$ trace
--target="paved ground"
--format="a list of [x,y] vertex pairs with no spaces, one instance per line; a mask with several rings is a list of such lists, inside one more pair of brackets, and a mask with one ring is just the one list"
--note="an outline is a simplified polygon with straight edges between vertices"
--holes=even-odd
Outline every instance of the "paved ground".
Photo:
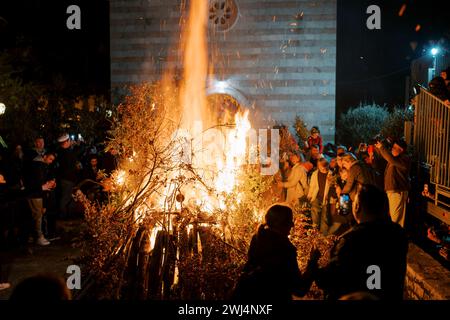
[[[8,299],[15,285],[24,279],[38,273],[54,273],[67,279],[67,267],[80,257],[81,252],[80,247],[80,231],[82,227],[81,220],[58,222],[58,228],[61,239],[55,240],[48,246],[43,247],[34,245],[12,248],[5,252],[0,252],[0,263],[3,281],[5,277],[11,285],[10,289],[0,291],[0,300]],[[424,253],[419,256],[413,254],[415,250],[410,250],[408,275],[413,285],[405,287],[406,291],[410,291],[406,298],[409,299],[413,295],[422,292],[433,292],[438,289],[440,293],[445,288],[445,296],[448,292],[450,284],[448,278],[448,269],[441,265],[431,257]],[[304,299],[316,299],[321,297],[308,296]],[[428,264],[434,264],[430,268]]]
[[0,300],[8,299],[15,285],[26,278],[41,272],[51,272],[66,278],[66,273],[67,267],[73,263],[80,255],[79,243],[76,238],[79,233],[80,221],[71,221],[69,222],[63,222],[59,223],[61,238],[53,241],[50,245],[45,247],[34,245],[12,248],[5,252],[0,252],[0,261],[3,275],[2,278],[6,278],[11,285],[10,289],[0,291]]

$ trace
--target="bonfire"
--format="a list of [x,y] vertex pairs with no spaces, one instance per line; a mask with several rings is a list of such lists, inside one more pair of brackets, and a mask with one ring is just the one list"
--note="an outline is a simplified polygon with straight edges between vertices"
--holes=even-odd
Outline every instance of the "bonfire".
[[[267,147],[261,148],[254,142],[248,109],[242,106],[225,122],[212,112],[216,108],[209,106],[205,89],[208,71],[208,56],[206,36],[207,20],[207,0],[193,0],[182,43],[184,73],[181,81],[175,82],[174,75],[167,72],[158,83],[146,83],[128,88],[128,93],[117,109],[108,147],[118,151],[119,168],[103,182],[109,200],[104,203],[90,203],[82,194],[78,197],[86,207],[85,214],[88,229],[83,260],[90,273],[80,297],[136,299],[223,299],[228,297],[246,260],[246,254],[251,237],[263,219],[265,210],[271,204],[279,200],[271,190],[274,184],[273,176],[262,174],[262,167],[275,164],[257,160],[267,158]],[[311,239],[302,244],[303,236],[298,236],[295,241],[305,247],[312,245]],[[279,149],[271,147],[270,153],[278,153]],[[302,226],[299,230],[303,235],[308,232]],[[319,238],[318,234],[310,233],[311,238]],[[276,141],[276,134],[271,134],[271,140]],[[305,220],[296,219],[303,226]]]

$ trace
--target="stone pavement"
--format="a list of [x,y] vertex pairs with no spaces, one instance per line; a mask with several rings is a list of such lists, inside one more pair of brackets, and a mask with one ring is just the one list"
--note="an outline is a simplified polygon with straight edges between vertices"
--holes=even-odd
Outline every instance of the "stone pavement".
[[38,273],[54,273],[67,279],[66,269],[69,265],[74,264],[74,262],[80,255],[81,250],[78,245],[76,238],[79,233],[80,225],[80,221],[65,221],[58,224],[60,230],[61,238],[53,241],[50,245],[44,246],[32,245],[12,248],[5,252],[0,252],[0,259],[2,275],[2,281],[6,280],[11,284],[11,288],[0,291],[0,300],[8,299],[14,287],[22,280]]
[[[8,299],[14,287],[22,280],[38,273],[47,272],[55,273],[67,279],[67,267],[80,257],[81,251],[79,247],[80,241],[79,237],[81,226],[81,221],[65,221],[59,224],[60,228],[61,239],[53,241],[49,246],[44,247],[33,245],[10,249],[8,252],[0,252],[0,261],[2,268],[2,272],[6,272],[6,278],[11,284],[11,288],[0,291],[0,300]],[[446,300],[450,299],[450,271],[414,244],[410,244],[408,256],[408,264],[406,280],[405,299],[422,300]],[[321,297],[310,297],[306,299],[316,299]]]

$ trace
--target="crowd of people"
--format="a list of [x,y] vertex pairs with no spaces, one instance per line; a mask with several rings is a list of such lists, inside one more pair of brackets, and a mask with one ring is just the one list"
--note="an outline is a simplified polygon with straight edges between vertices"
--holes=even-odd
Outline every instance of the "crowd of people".
[[[406,205],[408,201],[410,162],[405,141],[385,139],[379,136],[369,143],[361,143],[356,150],[342,146],[324,145],[318,127],[313,127],[303,150],[283,155],[280,165],[277,186],[283,190],[283,199],[287,204],[276,204],[268,209],[265,220],[251,240],[247,263],[234,291],[234,299],[291,299],[292,295],[303,296],[308,292],[313,281],[324,290],[328,299],[402,299],[408,243],[405,231]],[[56,236],[55,220],[70,218],[76,210],[72,195],[74,188],[80,188],[92,201],[99,198],[101,187],[97,182],[117,168],[114,150],[104,153],[98,152],[95,146],[73,141],[68,134],[58,137],[56,148],[46,148],[44,137],[36,137],[33,148],[22,150],[22,145],[16,145],[11,155],[2,154],[0,162],[0,199],[2,223],[1,242],[5,244],[12,240],[33,242],[41,246],[50,245],[49,238]],[[309,262],[303,274],[299,269],[297,261],[297,251],[288,238],[293,223],[293,206],[308,207],[313,226],[324,235],[335,235],[340,236],[332,249],[328,266],[318,267],[320,252],[314,248],[309,254]],[[381,271],[382,286],[375,284],[368,289],[368,270],[374,266]]]
[[403,139],[394,140],[381,137],[374,137],[372,143],[361,143],[355,151],[342,145],[335,147],[331,144],[323,146],[318,127],[313,127],[303,150],[292,152],[284,155],[281,161],[278,185],[284,192],[282,199],[292,206],[310,207],[312,223],[324,235],[334,234],[340,235],[356,223],[351,214],[351,204],[355,199],[358,185],[371,185],[385,192],[388,198],[390,216],[393,221],[404,228],[406,213],[406,207],[410,185],[409,177],[411,161],[407,153],[408,146]]
[[432,94],[444,102],[446,105],[450,105],[450,67],[441,71],[440,76],[435,77],[428,83],[430,93]]
[[408,243],[404,228],[390,219],[388,212],[388,199],[386,193],[373,185],[360,185],[356,188],[352,210],[352,215],[356,222],[355,226],[339,238],[330,253],[330,260],[326,266],[318,267],[319,252],[314,246],[309,254],[309,258],[305,272],[300,272],[297,261],[297,250],[288,238],[290,231],[293,226],[293,212],[290,206],[277,204],[270,207],[265,216],[265,223],[260,226],[257,232],[252,238],[248,254],[248,260],[234,290],[233,299],[237,300],[268,301],[291,300],[293,295],[302,297],[309,291],[313,281],[324,291],[327,299],[358,300],[403,300],[404,284]]
[[[294,296],[304,296],[309,290],[313,281],[324,290],[327,299],[337,299],[350,300],[359,299],[376,300],[380,299],[401,300],[403,296],[408,241],[405,230],[406,204],[408,199],[410,162],[405,141],[376,138],[369,144],[362,142],[356,150],[342,146],[322,145],[319,128],[314,126],[303,150],[291,152],[283,157],[280,166],[278,187],[283,188],[285,203],[273,205],[266,213],[265,220],[252,239],[248,254],[248,260],[235,288],[233,297],[237,300],[256,300],[260,299],[289,300]],[[339,235],[330,253],[330,260],[325,267],[318,267],[320,252],[313,246],[306,269],[303,273],[299,270],[296,249],[288,238],[293,225],[293,209],[296,205],[302,208],[309,207],[312,225],[323,235]],[[380,272],[382,283],[370,285],[369,277],[372,269]]]
[[81,210],[73,200],[72,194],[75,188],[80,188],[92,201],[101,194],[101,187],[97,183],[106,175],[110,174],[116,167],[114,152],[99,152],[99,148],[95,145],[73,140],[68,134],[63,134],[57,140],[55,145],[47,147],[45,138],[41,136],[35,137],[32,147],[27,148],[20,144],[14,145],[11,153],[4,149],[0,155],[0,229],[0,244],[3,248],[26,243],[34,243],[41,246],[50,245],[49,239],[57,238],[56,220],[61,219],[71,219]]

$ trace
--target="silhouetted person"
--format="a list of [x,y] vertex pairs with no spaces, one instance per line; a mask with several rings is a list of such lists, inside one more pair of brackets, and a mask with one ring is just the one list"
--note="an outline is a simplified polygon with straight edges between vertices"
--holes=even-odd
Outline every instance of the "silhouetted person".
[[105,174],[109,176],[113,171],[117,169],[118,165],[118,161],[117,157],[118,153],[114,148],[110,148],[108,151],[107,150],[101,160],[101,168],[105,170]]
[[433,78],[429,83],[429,92],[447,104],[449,103],[450,95],[450,93],[448,92],[445,80],[441,77],[440,76]]
[[70,206],[72,202],[72,192],[79,178],[77,174],[78,170],[77,171],[78,156],[77,152],[73,149],[72,143],[68,134],[63,134],[58,140],[60,147],[58,151],[58,161],[59,165],[58,174],[58,182],[60,190],[59,205],[59,213],[62,218],[66,218],[70,212]]
[[449,67],[444,70],[442,70],[440,74],[441,78],[443,78],[445,83],[446,88],[448,93],[450,93],[450,67]]
[[66,285],[64,279],[52,274],[39,274],[28,278],[19,283],[14,289],[10,297],[10,300],[15,301],[52,301],[71,300],[71,294]]
[[282,205],[273,205],[267,212],[265,219],[265,223],[260,226],[257,232],[252,238],[248,254],[248,260],[245,266],[242,274],[236,286],[233,298],[237,300],[292,300],[292,295],[303,296],[308,292],[312,283],[311,272],[317,263],[320,254],[315,248],[311,252],[307,268],[304,274],[301,273],[298,266],[296,249],[288,238],[290,231],[293,226],[293,215],[292,211],[289,207]]
[[83,192],[88,198],[92,202],[102,189],[100,185],[96,182],[100,181],[102,177],[101,177],[98,165],[98,159],[97,155],[92,154],[89,158],[89,162],[87,166],[83,169],[82,178],[83,176],[83,181],[80,187]]
[[[341,236],[331,251],[329,264],[325,267],[317,270],[315,274],[315,280],[319,287],[324,289],[329,299],[338,299],[343,296],[355,292],[367,292],[381,299],[396,300],[402,300],[406,268],[406,259],[408,247],[408,242],[404,230],[389,218],[387,196],[383,191],[372,185],[363,185],[358,187],[353,206],[353,215],[358,224]],[[368,279],[375,273],[367,268],[371,266],[378,266],[380,271],[379,283]],[[379,287],[369,288],[368,282]]]

